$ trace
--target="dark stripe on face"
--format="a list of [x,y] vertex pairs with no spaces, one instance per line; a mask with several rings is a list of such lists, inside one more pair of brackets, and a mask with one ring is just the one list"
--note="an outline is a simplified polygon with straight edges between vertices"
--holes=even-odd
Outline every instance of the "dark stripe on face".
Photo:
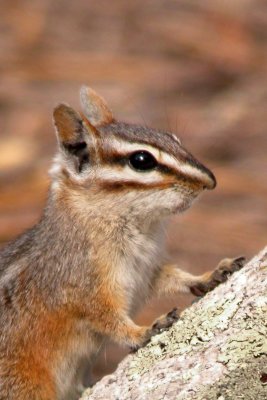
[[174,139],[171,133],[167,132],[158,131],[158,130],[139,125],[126,123],[118,121],[100,128],[100,130],[105,136],[112,135],[127,142],[133,143],[137,143],[137,142],[153,146],[159,149],[175,156],[179,153],[180,146],[178,142]]
[[139,190],[145,190],[162,189],[166,189],[170,188],[176,184],[177,184],[177,180],[169,180],[165,182],[157,183],[149,183],[133,181],[128,180],[130,181],[124,180],[126,181],[97,180],[95,183],[99,186],[100,186],[101,189],[106,190],[109,192],[115,192],[132,189]]
[[[195,178],[188,174],[180,172],[176,169],[171,167],[164,164],[158,163],[154,170],[159,172],[162,174],[175,178],[175,182],[177,183],[177,180],[193,186],[202,184],[201,179]],[[110,165],[116,165],[122,168],[127,165],[129,165],[129,156],[133,153],[119,153],[115,150],[109,151],[107,152],[102,152],[101,157],[102,155],[102,160],[103,164]],[[144,185],[152,187],[154,183],[147,183]],[[148,173],[152,171],[139,172],[140,175]],[[200,169],[196,165],[195,168]],[[140,186],[140,183],[135,182]],[[129,182],[131,181],[126,181]]]
[[204,174],[208,175],[211,180],[211,184],[210,189],[212,189],[216,187],[217,183],[216,179],[214,175],[210,170],[197,160],[189,153],[186,159],[187,163],[194,167],[194,168],[198,169],[204,173]]
[[143,143],[154,147],[174,156],[182,162],[190,164],[208,175],[211,180],[210,184],[208,184],[208,189],[213,189],[216,185],[216,180],[212,172],[202,164],[195,159],[180,143],[175,140],[170,132],[163,132],[147,127],[139,125],[123,123],[123,122],[114,121],[114,122],[103,127],[100,130],[103,136],[113,136],[131,143]]

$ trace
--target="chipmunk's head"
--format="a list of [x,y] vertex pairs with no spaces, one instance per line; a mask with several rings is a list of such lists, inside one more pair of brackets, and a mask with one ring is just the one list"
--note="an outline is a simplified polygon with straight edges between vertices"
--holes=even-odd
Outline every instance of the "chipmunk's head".
[[125,214],[140,215],[143,219],[147,216],[160,216],[186,210],[191,204],[193,199],[205,189],[212,189],[217,185],[213,173],[194,158],[181,144],[175,135],[167,132],[162,132],[142,126],[123,123],[115,120],[105,101],[90,88],[82,87],[81,92],[81,102],[83,113],[79,114],[66,104],[59,104],[54,111],[54,118],[60,150],[52,170],[54,185],[57,190],[67,187],[69,191],[80,195],[75,199],[82,202],[83,206],[92,204],[104,213],[108,212]]

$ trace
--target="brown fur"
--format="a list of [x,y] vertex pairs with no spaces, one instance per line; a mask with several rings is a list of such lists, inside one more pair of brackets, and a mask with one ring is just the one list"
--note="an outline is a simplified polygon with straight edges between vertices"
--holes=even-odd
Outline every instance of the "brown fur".
[[[163,133],[143,127],[114,122],[106,105],[94,92],[82,91],[88,122],[68,106],[60,105],[53,111],[59,144],[59,152],[51,171],[52,183],[47,204],[40,222],[1,251],[0,258],[0,400],[70,400],[78,398],[80,381],[79,371],[83,370],[84,360],[91,362],[106,337],[133,348],[143,346],[155,332],[155,327],[162,329],[170,325],[175,319],[173,313],[153,327],[140,327],[133,322],[132,317],[151,296],[186,291],[204,293],[223,280],[225,269],[220,267],[216,273],[195,277],[171,265],[164,265],[162,217],[186,209],[208,182],[210,188],[215,187],[215,179],[211,172],[196,160],[168,133]],[[123,141],[124,148],[127,143],[136,143],[141,148],[146,144],[173,156],[173,163],[177,158],[177,167],[167,174],[160,170],[144,175],[129,169],[127,164],[122,168],[103,164],[106,149],[114,144],[114,136]],[[229,273],[234,270],[232,261],[227,263]],[[84,98],[85,93],[89,93],[88,98]]]
[[93,126],[98,127],[111,123],[114,119],[112,113],[107,104],[106,101],[93,90],[90,88],[83,86],[81,89],[81,100],[83,108],[84,115]]
[[61,104],[55,108],[54,113],[53,112],[55,122],[57,129],[61,136],[64,142],[71,142],[75,141],[80,134],[82,124],[82,120],[80,119],[78,114],[71,108],[65,104]]

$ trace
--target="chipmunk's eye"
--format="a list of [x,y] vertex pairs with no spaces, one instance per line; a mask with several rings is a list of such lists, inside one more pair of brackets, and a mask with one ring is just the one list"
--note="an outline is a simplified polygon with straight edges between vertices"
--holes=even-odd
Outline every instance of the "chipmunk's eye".
[[153,169],[157,166],[157,162],[153,155],[150,153],[146,151],[137,151],[133,153],[132,153],[129,158],[129,163],[132,168],[139,171],[148,171]]

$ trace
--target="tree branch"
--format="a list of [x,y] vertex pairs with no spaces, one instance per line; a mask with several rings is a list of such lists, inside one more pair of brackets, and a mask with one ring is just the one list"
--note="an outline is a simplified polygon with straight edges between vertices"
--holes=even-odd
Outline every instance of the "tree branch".
[[193,399],[218,400],[226,400],[230,399],[261,400],[267,399],[267,246],[259,255],[254,258],[240,271],[235,273],[226,283],[221,285],[182,313],[181,318],[171,329],[154,337],[148,345],[133,355],[129,355],[120,364],[114,374],[105,377],[92,388],[85,391],[82,400],[138,400],[159,400],[163,399],[188,400]]

